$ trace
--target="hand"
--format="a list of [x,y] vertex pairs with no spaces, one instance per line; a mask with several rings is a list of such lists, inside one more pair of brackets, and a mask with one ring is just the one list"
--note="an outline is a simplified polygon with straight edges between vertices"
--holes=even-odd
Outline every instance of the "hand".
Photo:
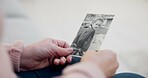
[[116,55],[113,51],[107,50],[103,50],[99,52],[86,52],[86,53],[82,59],[81,61],[84,62],[89,61],[97,65],[98,65],[99,69],[100,68],[107,78],[108,78],[112,77],[115,73],[119,65],[117,60]]
[[69,48],[69,46],[65,41],[57,40],[49,38],[45,39],[37,43],[35,43],[31,45],[27,46],[23,49],[23,54],[22,52],[20,66],[21,70],[31,70],[38,69],[46,67],[50,65],[62,65],[66,63],[67,61],[68,63],[71,62],[72,58],[70,55],[73,51],[73,49],[71,48]]

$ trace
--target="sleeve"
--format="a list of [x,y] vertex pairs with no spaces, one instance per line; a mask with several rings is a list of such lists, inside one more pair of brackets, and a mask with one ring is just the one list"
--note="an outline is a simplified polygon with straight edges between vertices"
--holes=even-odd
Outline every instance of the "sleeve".
[[11,44],[5,44],[5,46],[3,46],[7,49],[6,50],[8,53],[10,57],[13,67],[16,72],[19,72],[20,70],[20,61],[21,55],[23,51],[22,50],[24,46],[24,43],[21,41],[16,41],[15,43]]
[[83,62],[79,63],[69,66],[68,67],[64,69],[63,74],[62,76],[56,78],[106,78],[104,74],[101,70],[102,69],[97,68],[99,67],[94,64],[90,62],[84,62],[82,63]]
[[4,49],[4,48],[5,47],[0,45],[0,78],[17,78],[13,71],[11,66],[10,59],[8,56],[8,55]]

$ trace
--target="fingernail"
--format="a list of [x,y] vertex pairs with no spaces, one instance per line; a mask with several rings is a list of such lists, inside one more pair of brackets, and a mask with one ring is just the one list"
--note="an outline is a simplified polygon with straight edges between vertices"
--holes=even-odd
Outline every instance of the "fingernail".
[[61,65],[65,64],[66,60],[65,57],[63,57],[59,60],[62,60],[60,61]]
[[65,57],[62,57],[61,59],[62,61],[66,61]]
[[61,60],[57,59],[54,61],[54,64],[59,65],[60,61]]
[[61,60],[56,59],[55,58],[55,62],[59,63],[58,62]]
[[73,52],[73,48],[68,48],[69,53],[70,52]]
[[72,56],[69,55],[66,59],[69,64],[72,60]]
[[69,58],[72,59],[72,56],[70,54]]

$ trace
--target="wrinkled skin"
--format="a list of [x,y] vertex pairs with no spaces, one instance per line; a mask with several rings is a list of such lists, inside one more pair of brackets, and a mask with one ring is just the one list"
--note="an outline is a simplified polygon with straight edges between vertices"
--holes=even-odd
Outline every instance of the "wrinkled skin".
[[24,47],[23,52],[21,56],[21,59],[20,64],[21,70],[31,70],[38,69],[46,67],[50,65],[63,65],[63,64],[71,62],[72,58],[73,57],[69,55],[73,52],[73,49],[71,48],[70,47],[65,41],[59,40],[48,38],[47,38],[43,40],[38,42]]
[[107,78],[112,78],[114,75],[119,65],[117,58],[117,55],[115,54],[116,53],[110,50],[102,50],[98,52],[92,52],[94,51],[88,52],[86,53],[82,59],[81,62],[85,62],[88,61],[93,63],[97,65],[98,65],[99,69],[100,68]]

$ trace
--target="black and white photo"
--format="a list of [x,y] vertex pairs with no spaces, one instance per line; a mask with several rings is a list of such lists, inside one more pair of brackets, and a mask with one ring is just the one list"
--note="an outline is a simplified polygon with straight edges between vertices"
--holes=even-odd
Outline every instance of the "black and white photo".
[[87,14],[77,34],[77,35],[73,41],[71,47],[73,47],[75,52],[74,51],[74,55],[78,55],[81,56],[88,50],[93,50],[97,52],[98,52],[103,40],[104,40],[106,34],[108,30],[113,19],[114,15],[98,14]]

